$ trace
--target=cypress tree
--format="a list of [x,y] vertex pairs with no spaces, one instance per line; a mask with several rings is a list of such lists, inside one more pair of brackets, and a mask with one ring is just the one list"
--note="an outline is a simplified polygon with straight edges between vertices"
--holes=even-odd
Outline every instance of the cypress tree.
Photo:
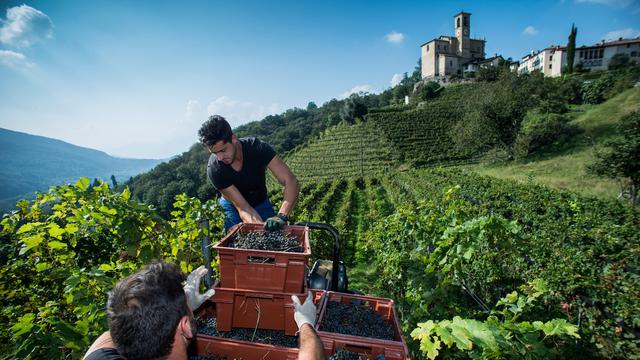
[[567,73],[571,74],[573,72],[573,68],[575,55],[575,44],[577,33],[577,29],[573,23],[572,26],[570,34],[568,39],[567,50]]

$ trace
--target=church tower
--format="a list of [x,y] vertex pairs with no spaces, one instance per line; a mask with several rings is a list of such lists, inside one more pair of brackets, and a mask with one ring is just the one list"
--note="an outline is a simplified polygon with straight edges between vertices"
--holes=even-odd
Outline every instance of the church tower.
[[471,13],[461,12],[454,16],[455,35],[458,41],[457,51],[457,55],[465,59],[471,58],[470,23],[470,19]]

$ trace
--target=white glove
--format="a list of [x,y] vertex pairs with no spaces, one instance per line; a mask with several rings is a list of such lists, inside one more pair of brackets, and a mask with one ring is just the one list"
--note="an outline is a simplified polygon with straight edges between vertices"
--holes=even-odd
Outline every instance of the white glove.
[[209,271],[203,266],[200,267],[191,272],[188,276],[184,288],[184,290],[189,308],[194,311],[208,299],[215,294],[215,289],[210,289],[203,294],[200,294],[199,288],[202,277]]
[[303,324],[308,323],[312,327],[314,327],[316,322],[316,307],[313,302],[313,296],[310,290],[305,302],[301,305],[299,298],[295,295],[291,296],[294,306],[295,310],[294,314],[294,318],[299,330]]

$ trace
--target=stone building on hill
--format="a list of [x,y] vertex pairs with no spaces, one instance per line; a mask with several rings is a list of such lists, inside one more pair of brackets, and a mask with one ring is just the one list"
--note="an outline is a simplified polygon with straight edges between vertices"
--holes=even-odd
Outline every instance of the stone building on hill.
[[471,13],[461,12],[454,16],[454,21],[455,37],[444,35],[425,43],[421,47],[421,58],[422,78],[432,79],[436,80],[440,77],[446,77],[452,75],[457,75],[462,76],[465,70],[469,72],[481,65],[479,60],[485,60],[485,40],[481,39],[473,39],[470,37],[471,29]]

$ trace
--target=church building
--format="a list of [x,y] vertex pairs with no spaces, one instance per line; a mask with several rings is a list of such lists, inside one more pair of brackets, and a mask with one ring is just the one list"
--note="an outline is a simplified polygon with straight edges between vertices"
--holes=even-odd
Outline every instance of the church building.
[[422,78],[426,78],[435,79],[452,75],[457,75],[462,76],[465,70],[471,71],[471,64],[476,64],[481,60],[485,60],[485,40],[470,38],[471,26],[470,18],[472,13],[460,12],[454,18],[455,37],[443,35],[439,37],[421,45]]

